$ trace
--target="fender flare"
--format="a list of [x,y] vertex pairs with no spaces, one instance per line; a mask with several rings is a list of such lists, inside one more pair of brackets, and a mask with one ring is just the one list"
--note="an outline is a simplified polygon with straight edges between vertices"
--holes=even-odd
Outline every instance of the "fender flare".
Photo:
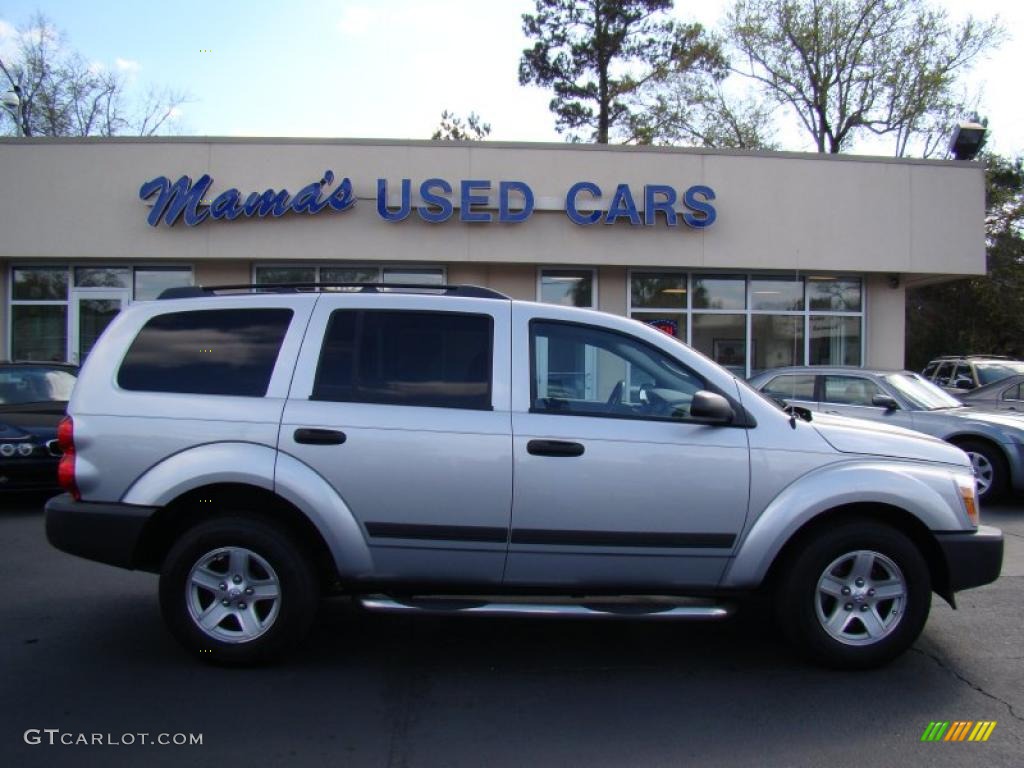
[[781,550],[794,534],[810,521],[831,509],[853,504],[878,504],[899,508],[912,515],[931,531],[963,530],[968,522],[953,478],[954,467],[942,468],[908,462],[864,460],[826,466],[801,477],[779,493],[750,526],[720,583],[723,588],[749,589],[759,586]]
[[331,554],[339,574],[345,577],[357,577],[373,573],[373,560],[362,529],[343,500],[323,477],[295,458],[264,445],[240,442],[224,442],[197,446],[168,457],[142,474],[124,494],[122,501],[127,504],[162,508],[187,492],[204,486],[226,483],[249,485],[274,493],[295,506],[316,528]]

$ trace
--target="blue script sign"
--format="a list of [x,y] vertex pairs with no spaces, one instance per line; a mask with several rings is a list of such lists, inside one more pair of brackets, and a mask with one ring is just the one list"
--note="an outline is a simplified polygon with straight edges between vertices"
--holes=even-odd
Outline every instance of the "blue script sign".
[[[185,175],[173,183],[163,175],[143,184],[138,194],[143,201],[156,197],[147,222],[155,227],[162,221],[173,226],[182,216],[187,226],[196,226],[208,218],[231,220],[244,217],[280,217],[286,213],[315,214],[328,209],[339,212],[351,209],[357,202],[347,177],[329,194],[326,190],[334,183],[334,173],[327,169],[320,181],[304,186],[293,198],[286,189],[250,193],[243,201],[239,189],[229,189],[210,201],[206,196],[213,179],[206,173],[194,183]],[[536,198],[530,186],[522,181],[497,181],[496,205],[491,202],[494,185],[490,180],[470,179],[453,184],[442,178],[427,178],[416,187],[418,202],[413,199],[413,181],[407,177],[400,180],[397,205],[389,199],[388,179],[378,178],[375,209],[379,219],[396,224],[410,218],[415,207],[416,215],[425,222],[442,223],[457,216],[459,222],[519,224],[528,220],[534,212]],[[717,218],[714,189],[700,184],[688,187],[680,195],[672,185],[648,184],[636,193],[628,184],[619,183],[606,203],[601,189],[595,182],[581,181],[570,186],[561,209],[573,223],[582,226],[627,222],[632,226],[652,227],[663,221],[665,226],[701,229],[711,226]]]
[[242,203],[242,196],[238,189],[230,188],[209,202],[205,197],[213,181],[211,175],[205,174],[194,183],[188,176],[182,176],[173,185],[167,177],[161,176],[143,184],[139,192],[140,198],[145,201],[156,195],[156,200],[146,221],[155,228],[163,218],[166,224],[173,226],[182,215],[187,226],[196,226],[208,218],[233,220],[242,216],[263,218],[267,216],[280,217],[286,213],[315,214],[329,208],[335,211],[345,211],[354,206],[356,201],[350,180],[345,177],[336,189],[324,198],[322,193],[333,183],[335,176],[331,170],[326,170],[321,180],[303,187],[293,198],[286,189],[250,193]]

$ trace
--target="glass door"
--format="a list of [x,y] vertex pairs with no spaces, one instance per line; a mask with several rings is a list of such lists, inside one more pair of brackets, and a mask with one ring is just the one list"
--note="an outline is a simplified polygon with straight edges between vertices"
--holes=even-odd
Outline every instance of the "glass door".
[[105,289],[73,289],[71,295],[69,325],[69,339],[68,360],[76,364],[81,365],[104,329],[129,302],[129,291],[125,289]]

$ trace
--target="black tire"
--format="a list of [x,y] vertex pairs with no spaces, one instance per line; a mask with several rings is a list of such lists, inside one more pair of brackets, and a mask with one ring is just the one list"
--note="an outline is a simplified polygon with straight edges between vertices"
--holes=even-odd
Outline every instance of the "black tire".
[[[1008,467],[1005,457],[999,448],[983,441],[965,440],[956,443],[957,447],[970,455],[975,454],[992,468],[992,477],[986,489],[982,491],[979,483],[979,500],[983,502],[990,502],[1001,497],[1006,491],[1008,484]],[[976,463],[972,455],[972,464]]]
[[[224,516],[202,523],[188,530],[176,541],[164,561],[160,577],[159,591],[162,614],[171,632],[186,649],[202,660],[218,664],[247,665],[269,662],[281,656],[306,636],[316,615],[319,603],[319,588],[307,554],[282,530],[262,520],[236,516]],[[193,614],[219,622],[208,630],[201,627]],[[197,580],[214,578],[214,584],[193,587],[193,568]],[[218,621],[214,610],[226,615]],[[267,597],[276,590],[277,598]],[[242,577],[236,584],[234,576]],[[231,563],[241,566],[232,569]]]
[[[836,668],[857,669],[876,667],[889,662],[910,647],[923,630],[931,605],[931,580],[927,563],[914,543],[898,530],[870,521],[854,520],[820,529],[792,554],[775,586],[776,617],[783,632],[791,642],[817,663]],[[828,590],[846,582],[851,592],[837,592],[836,598],[818,591],[819,580],[824,578],[827,570],[832,574]],[[902,581],[903,599],[884,600],[870,596],[886,589],[898,589],[897,581]],[[862,582],[856,582],[856,572],[845,568],[862,562],[871,564],[870,576]],[[855,558],[858,552],[872,553],[875,557]],[[842,625],[826,629],[829,618]],[[893,579],[892,565],[898,570],[899,579]],[[868,621],[877,637],[868,632]]]

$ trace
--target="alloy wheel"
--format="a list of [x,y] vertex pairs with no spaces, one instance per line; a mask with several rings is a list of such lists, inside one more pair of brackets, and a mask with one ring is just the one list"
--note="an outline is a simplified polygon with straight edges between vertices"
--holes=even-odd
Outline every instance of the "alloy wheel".
[[212,639],[233,644],[250,642],[268,631],[275,621],[280,611],[281,591],[280,581],[273,567],[260,555],[244,547],[230,546],[210,551],[198,559],[190,571],[186,584],[186,600],[190,616],[200,630]]
[[991,461],[983,454],[978,452],[968,451],[967,454],[971,462],[976,481],[978,494],[983,495],[988,491],[993,482],[995,470]]
[[888,557],[878,552],[867,550],[856,550],[838,557],[825,569],[818,580],[815,592],[815,605],[817,617],[822,627],[829,636],[845,645],[862,646],[877,643],[894,631],[904,614],[908,591],[906,581],[899,567]]

